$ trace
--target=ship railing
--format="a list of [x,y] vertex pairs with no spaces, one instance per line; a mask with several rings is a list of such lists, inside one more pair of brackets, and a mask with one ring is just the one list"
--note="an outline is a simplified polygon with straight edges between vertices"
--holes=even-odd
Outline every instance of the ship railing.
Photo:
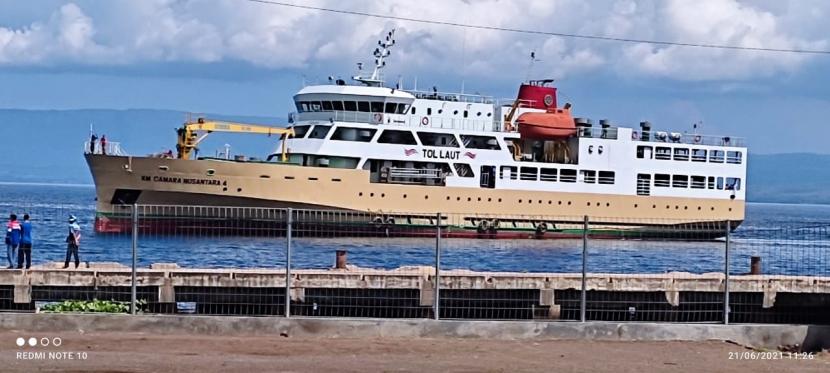
[[578,128],[577,133],[579,137],[588,138],[616,139],[618,138],[618,128],[616,127],[599,128],[591,127],[581,127],[583,128]]
[[411,90],[406,90],[404,91],[413,94],[417,99],[438,100],[445,101],[462,102],[475,103],[492,104],[495,102],[494,97],[490,96],[471,94],[430,91]]
[[401,179],[424,180],[438,180],[443,179],[443,174],[440,169],[423,169],[390,167],[388,170],[388,179]]
[[117,156],[125,156],[128,154],[122,149],[120,142],[111,142],[107,141],[104,145],[100,141],[96,141],[93,145],[88,141],[84,141],[83,148],[84,154],[97,154]]
[[644,133],[635,130],[635,139],[646,142],[652,142],[673,144],[707,145],[712,146],[737,147],[745,147],[745,139],[740,137],[723,136],[683,133],[655,130],[651,130]]

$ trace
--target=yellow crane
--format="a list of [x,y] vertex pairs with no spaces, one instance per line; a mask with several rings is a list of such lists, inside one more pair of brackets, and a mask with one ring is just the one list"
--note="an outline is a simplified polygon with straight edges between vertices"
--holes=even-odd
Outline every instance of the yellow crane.
[[194,122],[187,121],[177,131],[178,138],[177,149],[179,159],[189,159],[191,154],[198,144],[212,132],[250,133],[255,134],[282,135],[282,144],[281,159],[284,163],[287,159],[286,150],[286,140],[290,137],[294,136],[294,130],[291,128],[281,128],[265,126],[261,125],[209,120],[205,118],[199,118]]

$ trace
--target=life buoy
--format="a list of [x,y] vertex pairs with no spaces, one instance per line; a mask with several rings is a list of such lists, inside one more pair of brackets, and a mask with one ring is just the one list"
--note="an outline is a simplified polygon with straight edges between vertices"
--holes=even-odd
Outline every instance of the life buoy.
[[496,232],[498,230],[499,226],[500,223],[498,219],[493,219],[495,220],[492,220],[490,229],[492,232]]
[[697,144],[699,144],[700,143],[702,139],[700,135],[696,135],[694,138],[694,142]]
[[639,135],[637,131],[632,131],[632,133],[631,137],[634,141],[635,140],[639,139]]
[[392,217],[388,217],[386,220],[386,224],[390,226],[393,225],[395,225],[395,219]]
[[383,225],[383,218],[380,216],[376,216],[378,217],[373,218],[371,222],[373,226],[374,226],[377,228],[381,228]]
[[374,123],[382,123],[383,121],[383,114],[381,113],[374,113],[373,117]]
[[421,118],[421,124],[425,126],[429,125],[429,118],[425,116]]

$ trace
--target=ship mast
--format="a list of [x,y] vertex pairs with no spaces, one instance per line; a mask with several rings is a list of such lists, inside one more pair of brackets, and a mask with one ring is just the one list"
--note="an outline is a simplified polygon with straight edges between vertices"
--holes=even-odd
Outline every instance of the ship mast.
[[351,78],[368,86],[373,86],[378,87],[382,86],[384,82],[381,71],[387,63],[383,60],[391,54],[390,48],[395,44],[394,35],[395,29],[389,32],[384,40],[379,40],[378,43],[379,47],[373,52],[375,59],[375,66],[370,77],[365,77],[358,75]]

